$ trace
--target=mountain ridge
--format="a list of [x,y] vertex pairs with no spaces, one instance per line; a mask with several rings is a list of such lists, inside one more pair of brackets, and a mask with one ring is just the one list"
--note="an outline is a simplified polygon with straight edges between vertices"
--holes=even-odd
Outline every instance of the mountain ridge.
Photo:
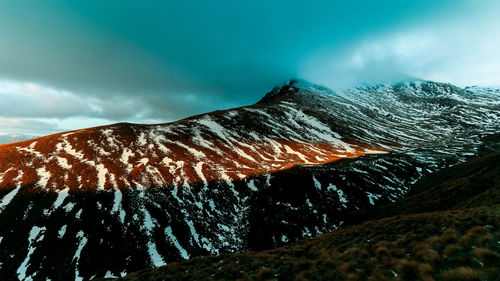
[[[333,161],[342,157],[352,157],[362,153],[382,152],[388,150],[367,144],[347,143],[337,134],[313,116],[303,114],[302,124],[304,128],[282,126],[276,121],[266,126],[252,123],[253,131],[245,132],[252,110],[260,112],[269,120],[267,113],[258,110],[259,104],[222,111],[216,111],[199,115],[173,122],[150,125],[120,123],[61,133],[20,143],[2,146],[0,149],[16,155],[15,160],[24,162],[37,161],[36,166],[47,163],[45,170],[35,172],[27,170],[21,178],[21,185],[37,184],[36,179],[38,174],[38,185],[43,188],[47,187],[43,176],[48,177],[49,182],[54,175],[61,177],[68,174],[67,169],[75,165],[90,172],[93,165],[98,181],[90,180],[83,184],[84,189],[95,187],[100,189],[109,188],[109,183],[116,188],[122,188],[133,185],[152,185],[147,181],[157,181],[156,185],[166,185],[154,175],[145,181],[135,176],[142,166],[153,165],[158,172],[164,174],[158,165],[163,161],[171,161],[170,169],[180,169],[176,165],[182,160],[187,166],[195,166],[228,153],[218,162],[228,158],[235,159],[240,158],[239,162],[232,164],[225,170],[233,170],[228,176],[225,172],[209,171],[207,175],[202,175],[200,171],[203,167],[198,167],[193,170],[183,168],[182,173],[186,173],[190,182],[202,182],[206,177],[208,181],[240,178],[245,175],[255,175],[255,171],[259,173],[271,172],[288,168],[292,164],[319,164]],[[0,177],[0,188],[15,185],[5,180],[20,176],[7,171],[10,164],[0,162],[0,171],[10,174]],[[239,118],[238,125],[246,136],[231,133],[233,129],[227,129],[235,118]],[[134,156],[132,150],[139,151],[147,145],[142,156],[131,161],[143,161],[138,163],[129,162],[129,158]],[[55,189],[64,189],[64,179],[57,179],[54,184],[48,183],[49,187],[55,184]],[[269,142],[266,146],[260,145],[259,133]],[[124,160],[117,163],[107,162],[103,157]],[[77,185],[74,176],[67,185],[71,188]],[[297,140],[280,137],[291,132]],[[118,154],[112,152],[122,147],[130,148]],[[167,158],[170,153],[183,156],[177,159]],[[310,146],[316,146],[317,150],[308,156]],[[304,130],[308,128],[314,134],[307,136]],[[99,143],[81,143],[85,140],[92,140]],[[293,108],[290,114],[302,114]],[[101,158],[101,164],[93,160],[94,157]],[[211,140],[218,140],[216,144],[210,144]],[[236,117],[243,113],[246,117]],[[54,152],[61,155],[51,156]],[[340,156],[334,157],[328,156],[336,154]],[[123,179],[131,175],[132,179]],[[107,170],[113,170],[110,175]],[[233,152],[227,151],[229,147]]]
[[[394,202],[404,197],[418,179],[437,170],[463,162],[479,153],[483,138],[499,131],[500,109],[499,96],[485,91],[465,91],[432,82],[422,85],[368,89],[353,89],[341,96],[319,86],[303,85],[297,94],[279,97],[279,101],[209,113],[163,125],[144,125],[118,124],[63,133],[50,137],[0,147],[0,275],[12,278],[28,277],[37,280],[87,279],[109,275],[119,276],[142,268],[155,267],[182,259],[280,246],[334,230],[347,221],[354,210],[364,210],[382,203]],[[55,244],[62,250],[54,252],[47,251]],[[431,98],[442,93],[447,98]]]

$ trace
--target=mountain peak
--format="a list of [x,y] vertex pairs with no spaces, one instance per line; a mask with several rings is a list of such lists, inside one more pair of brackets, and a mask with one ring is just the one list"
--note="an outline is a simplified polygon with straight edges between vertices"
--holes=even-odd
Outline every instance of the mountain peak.
[[282,100],[293,96],[300,92],[301,93],[320,93],[336,94],[332,90],[323,86],[316,84],[303,80],[294,78],[290,80],[282,86],[275,87],[262,98],[258,103],[266,103],[277,102]]
[[281,100],[286,97],[291,96],[298,92],[299,88],[295,86],[299,80],[295,79],[290,79],[285,85],[281,86],[277,86],[275,87],[269,92],[260,100],[256,103],[267,103],[279,100]]

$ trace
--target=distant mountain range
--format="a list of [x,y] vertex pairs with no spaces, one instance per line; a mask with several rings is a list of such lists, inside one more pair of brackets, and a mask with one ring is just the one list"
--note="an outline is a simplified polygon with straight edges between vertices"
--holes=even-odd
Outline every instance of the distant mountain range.
[[354,219],[353,213],[401,199],[420,178],[441,169],[461,163],[478,154],[484,138],[500,131],[500,96],[495,89],[474,87],[463,89],[447,84],[424,81],[412,81],[390,85],[368,86],[337,93],[323,87],[293,79],[289,84],[274,89],[254,105],[199,115],[167,124],[141,125],[124,123],[57,134],[0,147],[0,277],[33,280],[86,280],[96,277],[120,276],[141,269],[199,256],[272,248],[332,231]]
[[5,144],[13,143],[27,140],[32,139],[37,137],[35,136],[26,135],[12,134],[8,134],[6,135],[0,135],[0,145]]

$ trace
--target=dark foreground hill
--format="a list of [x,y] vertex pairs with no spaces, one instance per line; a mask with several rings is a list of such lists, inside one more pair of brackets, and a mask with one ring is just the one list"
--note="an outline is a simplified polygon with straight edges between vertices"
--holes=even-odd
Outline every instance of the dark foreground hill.
[[500,153],[497,152],[473,159],[460,165],[442,170],[419,181],[408,197],[396,204],[384,205],[358,215],[359,224],[342,227],[335,231],[312,239],[301,241],[278,249],[230,255],[212,256],[173,263],[157,269],[137,272],[116,280],[130,281],[141,280],[344,280],[500,280]]

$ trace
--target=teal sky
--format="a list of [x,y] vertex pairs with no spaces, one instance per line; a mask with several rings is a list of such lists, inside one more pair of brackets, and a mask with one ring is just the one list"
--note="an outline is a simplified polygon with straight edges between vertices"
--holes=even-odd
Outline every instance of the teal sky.
[[124,121],[135,122],[165,122],[208,111],[253,103],[274,86],[294,77],[304,79],[338,89],[349,87],[361,83],[385,83],[409,76],[452,83],[459,85],[500,85],[500,16],[500,1],[429,1],[228,1],[20,1],[0,1],[0,134],[46,134],[65,130]]

